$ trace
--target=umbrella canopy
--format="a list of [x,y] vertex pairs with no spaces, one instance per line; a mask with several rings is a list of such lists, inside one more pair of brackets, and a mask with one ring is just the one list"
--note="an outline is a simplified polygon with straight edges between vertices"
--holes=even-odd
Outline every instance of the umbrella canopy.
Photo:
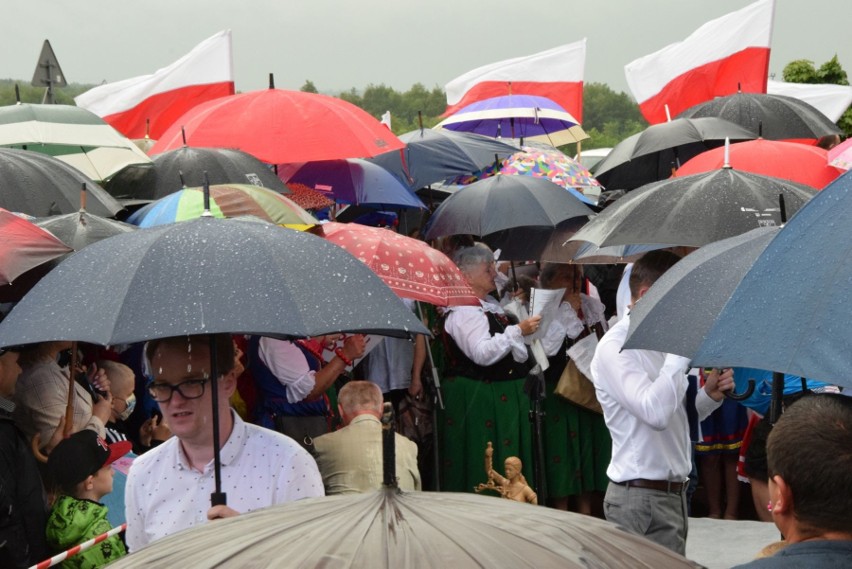
[[119,235],[94,243],[63,261],[30,291],[0,325],[0,346],[69,339],[104,345],[131,343],[157,338],[201,334],[230,333],[283,337],[307,337],[336,332],[355,332],[400,337],[428,333],[424,326],[374,273],[346,251],[316,236],[265,223],[207,217]]
[[834,134],[841,134],[840,129],[827,117],[814,107],[799,99],[787,96],[757,93],[737,93],[718,98],[693,106],[679,114],[677,118],[718,117],[735,123],[769,140],[798,139],[815,139]]
[[501,259],[526,260],[539,258],[555,229],[561,224],[591,215],[592,211],[573,195],[546,179],[526,176],[509,176],[500,174],[474,183],[459,190],[444,201],[433,214],[426,231],[426,239],[432,239],[442,236],[460,234],[470,234],[479,236],[493,248],[501,248]]
[[0,148],[0,207],[38,217],[71,213],[78,211],[80,207],[80,189],[84,183],[87,189],[87,208],[92,214],[108,217],[113,216],[121,210],[122,206],[91,179],[72,167],[52,157],[30,151]]
[[50,232],[75,251],[78,251],[91,244],[114,235],[134,231],[138,228],[133,225],[91,214],[84,210],[74,213],[37,219],[36,224],[40,227]]
[[476,172],[515,152],[515,147],[502,141],[472,133],[447,130],[419,129],[398,136],[407,145],[403,151],[386,153],[368,160],[388,170],[400,179],[408,182],[412,188],[421,188],[433,183],[437,183],[452,177]]
[[673,171],[686,161],[710,148],[723,145],[726,138],[732,140],[747,140],[756,138],[757,130],[752,131],[725,120],[717,118],[679,119],[650,126],[643,131],[627,138],[615,146],[593,169],[596,179],[607,188],[631,190],[648,183],[669,178]]
[[71,249],[49,232],[40,228],[31,222],[0,207],[0,242],[4,243],[0,251],[0,285],[7,285],[27,271],[37,266],[68,253]]
[[848,229],[852,223],[852,174],[847,172],[818,194],[790,220],[754,262],[711,327],[705,340],[694,356],[695,364],[751,367],[807,377],[851,387],[849,339],[852,335],[852,307],[848,300],[849,284],[852,280],[852,265],[848,261],[852,251],[852,242],[848,238]]
[[414,208],[425,209],[426,207],[411,189],[387,170],[377,164],[360,159],[309,162],[298,164],[279,165],[278,170],[279,175],[283,181],[303,184],[322,192],[335,202],[386,208]]
[[[244,151],[269,164],[277,164],[348,158],[364,158],[403,148],[404,144],[377,120],[365,111],[343,100],[325,95],[271,88],[216,99],[194,107],[174,123],[151,150],[152,155],[184,146],[234,148]],[[181,130],[185,128],[185,142]]]
[[589,171],[578,162],[556,149],[543,144],[522,146],[521,150],[504,160],[501,164],[499,172],[506,175],[518,175],[544,178],[570,191],[585,203],[596,204],[602,188],[600,183],[593,177]]
[[141,169],[129,168],[119,173],[104,186],[114,197],[153,200],[160,199],[184,187],[202,186],[205,182],[205,173],[210,184],[249,184],[268,188],[279,193],[288,194],[288,189],[275,174],[270,167],[249,154],[238,150],[223,148],[202,148],[184,146],[156,155],[153,159],[153,167]]
[[689,254],[661,276],[631,310],[628,337],[624,345],[625,349],[645,349],[676,354],[690,358],[695,354],[716,317],[724,307],[736,287],[755,260],[780,230],[776,227],[765,227],[752,230],[744,234],[709,244]]
[[474,305],[479,306],[480,302],[456,265],[445,255],[424,242],[402,235],[390,230],[351,223],[346,224],[331,222],[318,227],[318,233],[331,242],[345,249],[369,267],[399,296],[440,306]]
[[[270,189],[244,184],[220,184],[209,186],[210,198],[210,213],[217,218],[234,217],[250,215],[278,225],[298,226],[302,228],[320,223],[317,219],[286,197]],[[128,222],[141,227],[149,227],[193,219],[200,217],[205,210],[203,187],[182,189],[143,207],[129,217]]]
[[757,227],[782,225],[779,196],[783,196],[787,214],[791,215],[815,194],[816,190],[807,186],[775,178],[742,172],[729,168],[723,168],[715,171],[648,184],[619,199],[584,226],[565,244],[577,247],[582,240],[601,246],[651,244],[698,247],[746,232]]
[[313,189],[303,184],[296,183],[292,183],[286,187],[291,191],[286,197],[304,209],[309,210],[319,210],[327,208],[334,205],[334,201],[326,197],[323,193]]
[[435,128],[470,132],[492,137],[512,138],[548,143],[554,147],[581,141],[589,138],[575,118],[563,108],[548,98],[529,95],[508,95],[481,100],[462,108],[454,114],[440,122]]
[[53,156],[75,168],[91,179],[99,181],[105,180],[129,165],[150,164],[150,158],[132,142],[90,111],[71,105],[18,104],[0,107],[0,146],[30,150]]
[[[827,160],[828,152],[816,146],[791,142],[759,139],[729,145],[727,164],[738,170],[788,180],[820,189],[824,187],[840,175],[841,171],[829,165]],[[719,147],[704,152],[687,161],[674,175],[678,177],[690,175],[717,169],[726,164],[726,147]]]
[[834,167],[845,170],[852,169],[852,137],[832,148],[828,152],[828,156],[829,164]]
[[112,564],[115,568],[146,566],[179,566],[186,569],[232,566],[262,568],[280,567],[283,559],[293,567],[443,568],[511,567],[516,569],[549,567],[576,568],[600,567],[617,568],[679,568],[699,565],[639,536],[632,535],[609,522],[587,516],[490,497],[469,494],[420,492],[402,493],[392,488],[374,492],[310,499],[272,507],[193,528],[161,540]]

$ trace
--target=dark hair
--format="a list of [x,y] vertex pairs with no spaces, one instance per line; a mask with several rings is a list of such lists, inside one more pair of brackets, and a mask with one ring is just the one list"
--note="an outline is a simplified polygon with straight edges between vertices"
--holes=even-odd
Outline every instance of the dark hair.
[[663,274],[681,259],[672,252],[663,250],[655,250],[644,254],[639,260],[634,263],[629,280],[629,285],[632,299],[636,299],[640,288],[653,285],[659,278]]
[[805,532],[835,531],[847,533],[852,532],[852,493],[849,489],[849,474],[852,470],[852,399],[839,394],[814,394],[805,396],[787,408],[769,435],[767,446],[769,477],[780,476],[789,487],[793,497],[793,513]]
[[539,279],[543,288],[549,289],[554,287],[554,283],[560,275],[564,275],[571,281],[573,286],[579,283],[579,288],[582,289],[583,275],[583,269],[581,265],[576,264],[554,263],[549,262],[543,264]]
[[[145,354],[148,362],[152,362],[154,354],[161,345],[179,345],[184,347],[189,345],[196,346],[200,345],[209,350],[211,335],[192,335],[186,336],[174,337],[150,340],[145,347]],[[234,343],[230,334],[223,333],[212,335],[215,339],[217,370],[220,376],[228,373],[234,368],[235,358]]]

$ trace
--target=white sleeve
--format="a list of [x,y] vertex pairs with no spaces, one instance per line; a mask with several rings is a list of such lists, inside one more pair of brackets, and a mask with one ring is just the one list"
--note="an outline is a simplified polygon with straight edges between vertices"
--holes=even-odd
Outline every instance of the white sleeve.
[[683,400],[688,384],[685,373],[688,360],[679,356],[668,355],[657,377],[653,380],[643,371],[641,366],[630,354],[636,350],[620,351],[616,342],[603,341],[599,344],[592,362],[591,369],[595,386],[605,392],[633,416],[656,430],[664,430],[675,413],[683,404]]
[[494,364],[510,353],[516,361],[521,362],[526,361],[528,354],[519,326],[511,325],[506,328],[506,332],[490,336],[488,318],[482,309],[474,307],[460,307],[451,311],[445,322],[445,330],[453,339],[465,355],[478,365],[485,366]]
[[704,388],[699,388],[696,394],[695,405],[699,421],[703,421],[714,411],[721,406],[724,400],[716,401],[707,394]]
[[283,385],[287,388],[287,398],[290,403],[297,403],[305,399],[315,387],[315,372],[311,370],[304,355],[298,347],[291,342],[263,337],[259,343],[259,356],[261,361],[279,381]]
[[128,552],[134,552],[145,546],[148,542],[145,531],[145,524],[144,519],[138,505],[137,494],[137,481],[134,475],[133,467],[131,466],[126,482],[124,499],[125,503],[125,517],[127,524],[125,536]]

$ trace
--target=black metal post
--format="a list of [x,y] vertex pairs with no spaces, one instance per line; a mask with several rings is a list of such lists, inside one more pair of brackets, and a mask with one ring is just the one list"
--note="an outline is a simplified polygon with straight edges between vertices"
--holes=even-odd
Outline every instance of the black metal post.
[[212,419],[213,433],[214,469],[215,490],[211,495],[211,506],[222,505],[226,505],[226,493],[222,492],[221,487],[220,433],[219,408],[218,379],[217,351],[216,342],[216,335],[210,335],[209,345],[210,359],[211,388],[213,415]]

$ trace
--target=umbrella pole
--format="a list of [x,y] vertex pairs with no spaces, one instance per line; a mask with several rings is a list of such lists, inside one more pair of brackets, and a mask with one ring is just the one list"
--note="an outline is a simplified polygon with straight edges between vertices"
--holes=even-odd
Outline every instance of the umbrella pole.
[[[529,414],[529,419],[532,424],[534,471],[534,482],[539,504],[545,504],[548,498],[545,475],[545,459],[543,443],[543,431],[542,427],[544,414],[542,403],[545,397],[545,378],[540,366],[536,365],[529,373],[525,389],[528,393],[531,403]],[[528,348],[529,358],[533,358],[532,352]]]
[[784,378],[784,374],[779,372],[773,372],[772,387],[772,395],[770,405],[770,424],[773,425],[777,422],[781,415],[782,411],[782,402],[785,383]]
[[73,429],[75,386],[75,378],[77,363],[77,341],[71,343],[71,357],[69,365],[69,371],[68,375],[69,381],[69,389],[66,408],[66,412],[65,416],[66,420],[63,435],[64,438],[68,438],[72,433]]
[[213,414],[212,420],[213,432],[214,469],[215,487],[215,491],[211,495],[211,506],[222,505],[226,505],[226,493],[221,491],[221,468],[220,445],[220,425],[218,409],[219,405],[218,380],[217,350],[216,345],[216,335],[210,335],[209,345],[211,377],[211,390]]
[[[440,491],[440,480],[439,437],[437,428],[438,424],[438,409],[444,410],[444,406],[439,375],[435,365],[431,348],[431,344],[427,338],[426,345],[426,349],[431,373],[432,387],[434,391],[432,412],[433,426],[432,432],[433,444],[433,468],[435,491]],[[424,319],[422,307],[420,302],[416,302],[421,323]]]

